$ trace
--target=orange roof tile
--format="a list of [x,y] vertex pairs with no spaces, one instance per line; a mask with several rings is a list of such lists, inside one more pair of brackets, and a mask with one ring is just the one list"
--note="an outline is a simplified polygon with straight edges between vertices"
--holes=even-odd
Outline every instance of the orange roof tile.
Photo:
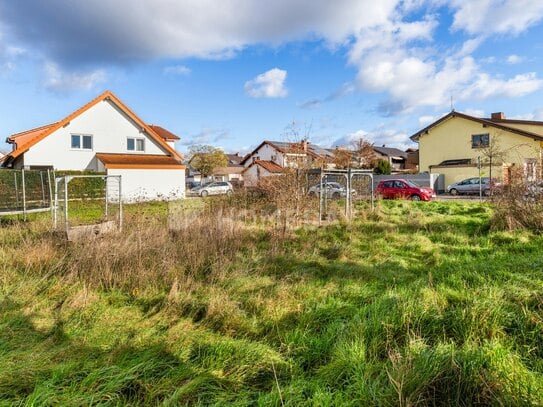
[[153,129],[157,134],[165,140],[170,141],[176,141],[181,139],[176,135],[164,128],[160,126],[156,125],[149,125],[149,127]]
[[284,168],[272,161],[262,160],[255,160],[253,164],[255,165],[259,165],[260,166],[266,170],[271,173],[280,173],[284,171]]
[[8,159],[12,159],[16,158],[25,152],[34,145],[60,128],[68,124],[74,119],[98,103],[105,100],[110,100],[116,105],[128,116],[143,128],[163,149],[177,159],[182,160],[181,155],[166,143],[164,139],[159,135],[149,126],[145,123],[134,113],[118,98],[110,91],[108,90],[60,121],[51,125],[41,127],[12,135],[8,140],[11,138],[16,142],[16,149],[8,154]]
[[107,169],[111,169],[120,168],[124,169],[137,168],[149,168],[180,169],[184,169],[185,167],[180,161],[173,157],[162,155],[138,154],[123,154],[101,153],[96,153],[96,157],[104,164]]

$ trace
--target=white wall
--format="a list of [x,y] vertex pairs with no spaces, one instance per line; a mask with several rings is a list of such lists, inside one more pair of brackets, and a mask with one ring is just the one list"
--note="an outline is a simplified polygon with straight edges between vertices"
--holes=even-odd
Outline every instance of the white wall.
[[[127,116],[111,102],[106,100],[98,103],[74,119],[66,126],[51,134],[29,149],[24,155],[24,166],[43,165],[50,165],[59,170],[99,170],[95,154],[100,152],[105,153],[146,154],[165,154],[162,148],[144,132]],[[93,150],[71,150],[71,134],[93,134]],[[127,151],[127,137],[145,138],[145,152]]]
[[[283,154],[272,147],[268,144],[264,144],[256,151],[252,155],[245,163],[245,168],[251,165],[253,161],[253,157],[258,157],[259,160],[273,161],[279,165],[284,167],[284,159]],[[277,160],[272,160],[272,158],[275,154]]]
[[123,201],[128,202],[155,200],[165,200],[180,199],[185,197],[185,169],[111,169],[107,171],[108,175],[122,175],[122,191]]

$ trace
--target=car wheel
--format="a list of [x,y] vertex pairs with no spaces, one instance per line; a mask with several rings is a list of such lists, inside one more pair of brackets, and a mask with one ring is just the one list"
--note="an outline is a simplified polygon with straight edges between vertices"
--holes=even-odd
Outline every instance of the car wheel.
[[332,194],[332,198],[337,199],[341,198],[340,197],[340,193],[339,192],[335,192]]
[[483,195],[488,197],[489,195],[490,197],[491,193],[490,189],[486,189],[483,191]]
[[316,197],[316,193],[312,191],[308,193],[308,196],[311,197]]
[[203,190],[200,195],[200,196],[204,198],[208,196],[208,192],[207,190]]
[[413,195],[409,198],[413,201],[421,201],[421,197],[418,195],[415,194]]
[[228,197],[232,196],[233,192],[232,190],[228,190],[226,193],[226,194]]
[[451,195],[455,196],[458,195],[458,190],[453,188],[454,189],[452,189],[449,191]]

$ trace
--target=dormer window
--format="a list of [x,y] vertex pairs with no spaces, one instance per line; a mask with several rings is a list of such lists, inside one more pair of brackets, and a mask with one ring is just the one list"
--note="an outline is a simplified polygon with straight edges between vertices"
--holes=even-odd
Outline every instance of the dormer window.
[[130,151],[138,151],[142,152],[145,151],[145,139],[141,138],[127,138],[127,150]]
[[92,135],[72,134],[71,137],[71,149],[78,150],[92,150],[93,148]]

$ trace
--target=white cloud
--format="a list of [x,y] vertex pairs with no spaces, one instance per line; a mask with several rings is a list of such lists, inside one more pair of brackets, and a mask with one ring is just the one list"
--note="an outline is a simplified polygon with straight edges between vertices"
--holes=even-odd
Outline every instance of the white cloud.
[[333,142],[330,147],[332,148],[339,147],[348,147],[352,145],[361,138],[377,146],[382,146],[398,148],[403,150],[413,146],[413,144],[406,133],[395,130],[390,130],[379,129],[369,132],[363,130],[359,130],[349,133]]
[[253,79],[246,82],[244,86],[245,93],[250,97],[259,98],[280,98],[288,96],[288,91],[285,86],[285,82],[287,75],[287,71],[276,68],[273,68],[259,75]]
[[[265,2],[254,0],[228,0],[217,6],[217,0],[98,0],[75,2],[71,0],[1,0],[0,26],[9,34],[11,43],[21,44],[48,61],[53,61],[64,70],[69,68],[75,72],[67,83],[93,82],[92,74],[78,73],[78,67],[101,66],[105,64],[126,64],[157,58],[231,58],[250,45],[278,46],[292,41],[307,40],[323,41],[331,50],[343,47],[348,51],[348,61],[357,71],[356,85],[360,89],[384,94],[386,99],[379,108],[384,114],[411,111],[421,106],[447,106],[452,95],[455,99],[499,95],[523,95],[540,87],[537,77],[524,73],[514,78],[490,76],[472,54],[490,36],[518,35],[543,19],[543,0],[336,0],[280,0]],[[269,80],[270,86],[258,82],[259,76],[245,85],[247,94],[254,97],[284,97],[287,93],[278,76]],[[439,27],[452,30],[451,38],[468,36],[462,44],[435,43],[435,33],[443,13],[452,12],[453,22],[450,27]],[[185,66],[165,68],[167,74],[188,74]],[[104,75],[104,71],[96,70],[94,77]],[[482,83],[491,87],[480,93]],[[505,92],[496,88],[503,85]]]
[[419,124],[421,127],[425,127],[430,124],[437,120],[438,117],[430,115],[423,115],[425,116],[420,116],[418,119]]
[[516,115],[509,118],[513,119],[526,120],[530,120],[543,121],[543,107],[536,109],[532,112],[524,114]]
[[105,81],[106,75],[103,70],[96,70],[88,72],[66,72],[53,63],[46,63],[44,70],[44,87],[51,91],[61,93],[77,90],[86,90],[94,88],[98,84]]
[[450,5],[454,11],[454,20],[452,28],[458,30],[463,30],[470,34],[487,36],[491,34],[518,34],[540,21],[543,17],[543,2],[539,0],[481,0],[477,1],[455,0],[450,0]]
[[517,64],[523,61],[524,59],[524,58],[515,54],[514,54],[507,56],[506,62],[509,64]]
[[471,108],[470,108],[463,110],[463,113],[465,113],[471,116],[482,118],[485,117],[485,113],[484,110]]
[[543,80],[537,78],[536,72],[520,74],[510,79],[504,79],[492,77],[485,73],[479,73],[473,83],[460,94],[462,99],[486,99],[492,97],[520,97],[533,92],[539,89],[543,86]]
[[174,66],[168,66],[163,69],[163,73],[167,75],[187,76],[191,73],[191,69],[184,65],[176,65]]

